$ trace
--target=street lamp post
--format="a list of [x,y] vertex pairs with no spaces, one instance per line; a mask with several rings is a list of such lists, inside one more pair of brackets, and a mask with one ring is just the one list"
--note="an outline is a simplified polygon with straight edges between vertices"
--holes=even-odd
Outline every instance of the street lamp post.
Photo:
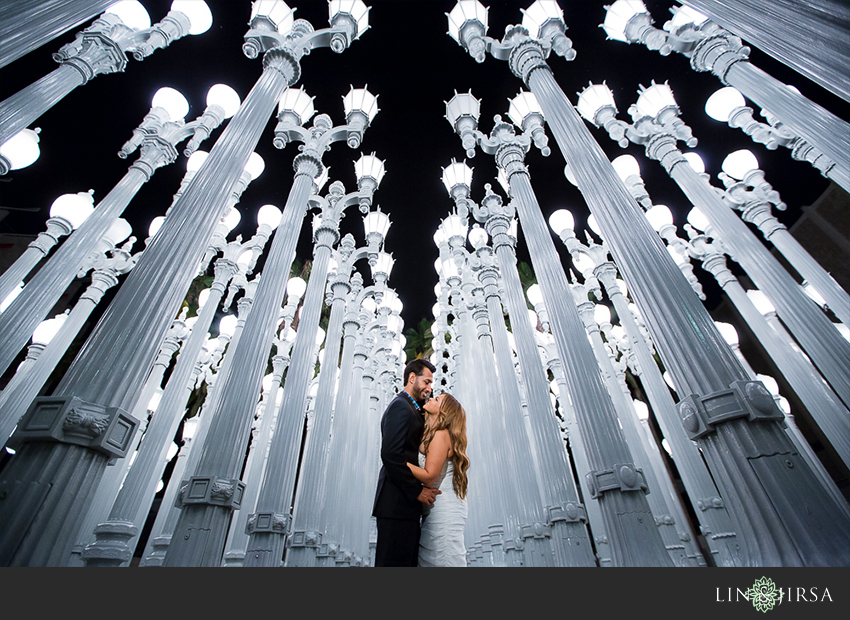
[[850,151],[847,138],[850,133],[850,125],[753,65],[748,60],[749,48],[743,45],[740,38],[709,20],[707,16],[688,7],[675,7],[673,18],[664,25],[664,31],[652,27],[652,18],[640,0],[618,0],[609,7],[603,27],[610,38],[630,43],[641,42],[665,55],[675,51],[690,59],[691,67],[696,71],[713,73],[725,84],[735,87],[748,98],[774,115],[796,134],[822,152],[836,164],[833,174],[840,175],[839,185],[850,186]]
[[741,566],[742,562],[734,531],[723,501],[696,445],[686,434],[674,402],[653,356],[653,352],[634,316],[622,287],[626,284],[618,280],[616,265],[609,259],[606,247],[593,244],[585,246],[578,241],[573,230],[574,219],[569,211],[555,211],[549,218],[551,226],[570,252],[574,265],[583,266],[601,283],[613,305],[629,339],[631,352],[637,360],[632,369],[640,378],[642,387],[648,396],[657,421],[669,443],[680,475],[690,497],[695,498],[694,503],[701,529],[716,563],[722,566]]
[[[504,122],[498,117],[489,137],[476,130],[477,115],[450,114],[449,118],[461,136],[468,136],[467,143],[478,144],[484,152],[495,155],[498,167],[505,174],[529,248],[530,254],[549,314],[550,324],[565,366],[569,386],[592,468],[588,475],[594,478],[592,495],[602,506],[615,565],[669,565],[670,561],[656,527],[650,527],[652,516],[644,495],[646,485],[642,472],[635,467],[620,429],[610,396],[606,392],[598,372],[595,360],[574,304],[564,302],[564,293],[570,289],[529,180],[524,158],[531,145],[530,129],[524,130],[522,135],[516,135],[512,125]],[[572,499],[567,499],[566,480],[555,478],[543,483],[554,495],[550,504],[553,508],[576,502],[575,487],[571,485]],[[542,452],[565,460],[564,450],[560,446],[561,439],[552,414],[539,423],[551,426],[550,448]],[[516,337],[519,356],[527,355],[530,363],[540,364],[533,335],[529,333],[524,337]],[[540,394],[528,393],[530,413],[551,409],[547,383],[545,391]],[[514,312],[526,313],[527,304],[521,296],[515,303]],[[530,113],[524,124],[532,119],[542,125],[543,115],[539,110]],[[527,320],[515,320],[517,329],[531,329]],[[570,471],[563,466],[559,468],[544,466],[543,471]],[[525,379],[527,389],[534,390],[535,382]],[[506,285],[510,308],[512,287]],[[546,445],[543,435],[538,438],[538,446]]]
[[764,144],[767,149],[772,150],[781,145],[791,150],[792,159],[807,162],[817,169],[823,176],[834,181],[850,192],[847,175],[842,175],[841,168],[836,168],[836,164],[817,149],[792,131],[782,122],[765,110],[761,110],[768,123],[760,123],[753,118],[753,110],[745,105],[745,98],[735,87],[728,86],[720,89],[708,98],[705,105],[705,111],[711,118],[726,123],[733,128],[737,127],[752,138],[753,142]]
[[202,0],[175,0],[169,12],[161,22],[152,27],[147,12],[139,2],[119,2],[110,7],[90,26],[77,34],[74,41],[62,47],[52,58],[62,66],[0,103],[0,145],[28,126],[77,87],[84,84],[97,75],[124,71],[127,63],[125,53],[132,52],[135,60],[142,60],[156,49],[164,47],[177,39],[189,34],[199,34],[208,30],[213,21],[210,10]]
[[80,264],[107,232],[112,224],[122,215],[132,199],[158,168],[173,162],[177,157],[176,145],[202,128],[210,126],[210,115],[219,120],[216,125],[235,111],[232,105],[233,90],[226,87],[226,101],[210,100],[204,114],[194,121],[185,124],[182,119],[188,111],[188,103],[178,91],[167,87],[157,91],[153,99],[151,109],[119,153],[123,159],[138,149],[141,154],[124,176],[36,273],[6,312],[0,315],[0,331],[8,335],[0,346],[0,369],[7,368],[24,344],[26,330],[31,329],[48,312],[73,279]]
[[[569,58],[575,51],[563,44],[563,19],[549,20],[533,39],[529,28],[509,27],[501,43],[486,36],[486,9],[476,3],[484,17],[461,18],[460,43],[482,62],[488,50],[495,58],[508,60],[514,74],[521,77],[535,95],[565,159],[608,242],[644,316],[665,364],[675,378],[679,391],[692,394],[678,405],[682,418],[700,444],[736,520],[736,532],[752,546],[747,554],[752,563],[785,565],[842,563],[844,552],[834,542],[836,537],[844,540],[850,532],[802,461],[798,461],[778,424],[783,416],[764,387],[749,381],[743,368],[717,331],[716,327],[642,214],[640,209],[556,82],[544,58],[552,50]],[[770,498],[787,497],[791,489],[812,489],[809,497],[813,511],[822,512],[822,519],[807,512],[806,524],[797,531],[803,540],[814,541],[801,546],[793,543]],[[753,467],[753,462],[740,448],[743,444],[767,448],[764,455],[770,462],[771,474]],[[559,342],[559,352],[566,367],[589,368],[563,343]],[[551,287],[546,302],[552,320],[557,303],[556,292],[566,290],[566,283]],[[726,402],[730,410],[720,419],[708,412],[706,402]],[[539,236],[523,221],[526,238],[543,240],[549,235],[541,222]],[[584,386],[571,386],[571,395],[580,395]],[[548,275],[541,269],[535,269],[540,278]],[[800,503],[789,497],[788,507]],[[576,350],[586,350],[586,341]],[[835,530],[824,530],[827,522]]]
[[56,199],[50,209],[50,216],[46,224],[46,231],[41,233],[34,241],[30,243],[27,249],[0,277],[0,299],[5,299],[11,292],[54,247],[62,236],[68,235],[83,223],[93,210],[93,190],[86,193],[82,192],[75,194],[65,194]]
[[757,226],[767,240],[771,242],[805,281],[814,287],[829,308],[841,322],[850,327],[850,296],[771,213],[771,204],[782,210],[786,208],[779,195],[765,180],[763,171],[759,169],[755,156],[749,150],[739,150],[727,156],[722,163],[723,172],[719,176],[726,187],[724,197],[732,207],[741,212],[742,219]]

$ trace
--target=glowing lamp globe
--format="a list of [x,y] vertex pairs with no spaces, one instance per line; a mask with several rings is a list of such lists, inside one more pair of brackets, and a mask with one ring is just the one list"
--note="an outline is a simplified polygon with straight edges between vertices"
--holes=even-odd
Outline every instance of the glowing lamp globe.
[[556,234],[560,236],[564,234],[565,232],[574,230],[574,218],[571,212],[566,209],[559,209],[552,213],[549,218],[549,225]]
[[646,211],[645,216],[650,223],[654,230],[659,231],[668,226],[673,226],[673,217],[669,208],[664,205],[654,205],[653,207]]
[[78,228],[88,217],[94,210],[94,203],[92,194],[88,192],[81,192],[73,194],[65,194],[57,198],[51,206],[49,213],[51,217],[58,217],[63,219],[70,223],[73,229]]
[[634,406],[637,416],[641,420],[647,420],[649,417],[649,409],[646,403],[642,401],[637,399],[633,399]]
[[123,0],[110,6],[105,12],[116,15],[125,26],[134,30],[143,30],[151,27],[151,23],[149,15],[144,6],[137,0]]
[[232,337],[235,332],[239,318],[233,315],[225,315],[219,322],[219,335],[230,337]]
[[287,294],[295,298],[301,298],[305,293],[307,285],[303,279],[299,277],[292,277],[287,283]]
[[727,122],[732,111],[737,108],[746,106],[746,102],[744,96],[734,87],[729,86],[720,89],[710,96],[707,100],[705,106],[705,111],[708,116],[720,122]]
[[699,26],[708,20],[707,16],[687,6],[680,6],[673,9],[675,12],[673,18],[664,25],[664,29],[670,32],[674,33],[683,27],[689,25]]
[[205,151],[200,150],[196,150],[188,159],[186,165],[187,172],[195,172],[201,167],[208,157],[209,153]]
[[704,173],[706,169],[704,161],[700,155],[695,152],[690,152],[682,154],[690,166],[693,170],[700,174]]
[[189,104],[185,97],[177,90],[169,87],[163,87],[156,91],[152,100],[152,107],[156,107],[163,108],[167,113],[171,121],[176,121],[184,119],[189,109]]
[[264,225],[273,229],[277,228],[282,217],[282,212],[275,205],[267,204],[259,208],[257,215],[257,223],[262,226]]
[[371,155],[364,155],[354,163],[356,177],[358,181],[366,177],[374,179],[376,185],[380,185],[381,181],[385,174],[384,162],[376,157],[374,153]]
[[201,291],[198,296],[198,305],[199,309],[203,308],[206,304],[209,298],[210,293],[210,289],[206,288]]
[[628,154],[624,154],[612,160],[612,164],[619,177],[624,181],[632,176],[640,177],[641,172],[639,164],[635,157]]
[[530,303],[535,307],[543,304],[543,297],[542,292],[538,284],[532,284],[525,293]]
[[446,118],[453,128],[457,131],[459,120],[464,117],[471,118],[476,126],[480,117],[480,101],[473,96],[470,89],[469,93],[458,94],[455,90],[455,94],[450,101],[446,102]]
[[759,312],[764,315],[775,313],[775,308],[773,304],[769,299],[762,291],[756,289],[754,290],[748,290],[746,293],[748,297]]
[[468,235],[468,239],[473,248],[477,250],[487,244],[489,237],[488,233],[482,228],[476,224],[470,231]]
[[739,344],[739,336],[736,328],[732,325],[725,322],[715,321],[715,325],[726,343],[731,346],[735,346]]
[[611,313],[609,307],[603,304],[596,304],[594,310],[594,318],[597,324],[602,325],[610,323],[611,319]]
[[706,231],[710,225],[708,218],[697,208],[693,208],[687,215],[687,222],[695,229],[699,231]]
[[35,329],[32,336],[32,340],[33,344],[47,345],[53,339],[67,319],[68,315],[63,313],[52,318],[41,322]]
[[109,243],[112,246],[116,246],[128,238],[132,232],[131,226],[127,221],[122,218],[118,218],[112,224],[103,237],[104,241]]
[[204,33],[211,27],[213,19],[210,9],[203,0],[174,0],[171,5],[170,10],[182,13],[188,18],[190,22],[189,35],[196,35]]
[[390,226],[390,218],[385,214],[379,210],[377,211],[371,211],[363,218],[365,234],[367,238],[371,235],[376,234],[385,237]]
[[518,95],[509,101],[509,108],[508,115],[512,122],[518,127],[523,128],[523,124],[528,117],[533,114],[538,114],[542,119],[543,115],[542,110],[534,94],[530,92],[521,91]]
[[220,106],[224,111],[224,119],[230,118],[234,115],[241,105],[241,101],[239,96],[234,89],[227,85],[223,84],[216,84],[211,87],[208,92],[206,98],[206,102],[207,106],[214,105]]
[[750,151],[746,149],[742,149],[729,154],[723,161],[721,167],[725,173],[734,179],[739,180],[743,179],[748,173],[759,168],[758,162],[754,154]]
[[598,225],[597,221],[594,214],[590,214],[587,219],[587,224],[590,229],[599,236],[602,236],[601,230]]
[[148,236],[153,238],[162,226],[165,220],[165,216],[158,216],[152,220],[149,226],[148,231]]
[[551,21],[558,22],[564,25],[563,12],[557,2],[553,0],[537,0],[527,9],[520,9],[523,15],[522,26],[528,30],[532,38],[540,39],[544,25]]
[[653,82],[649,88],[641,87],[636,105],[639,112],[642,116],[648,116],[654,118],[663,110],[670,107],[678,107],[671,89],[667,83],[659,84]]
[[0,146],[0,156],[4,157],[9,163],[9,170],[16,170],[29,166],[37,160],[40,154],[38,134],[40,130],[23,129],[13,136]]
[[221,218],[221,222],[224,226],[228,232],[233,230],[237,226],[241,220],[241,214],[235,207],[231,207],[229,211],[226,215]]

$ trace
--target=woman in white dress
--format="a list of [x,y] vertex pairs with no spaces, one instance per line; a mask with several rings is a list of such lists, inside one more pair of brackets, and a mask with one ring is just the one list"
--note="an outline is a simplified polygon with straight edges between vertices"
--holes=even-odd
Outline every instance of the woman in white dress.
[[443,566],[459,567],[466,566],[466,548],[463,537],[468,511],[466,498],[467,492],[469,460],[466,454],[467,439],[466,432],[466,414],[459,402],[448,393],[444,393],[428,400],[423,407],[426,413],[425,428],[419,456],[420,467],[407,463],[414,476],[424,485],[441,490],[433,505],[425,509],[421,530],[418,563],[420,567]]

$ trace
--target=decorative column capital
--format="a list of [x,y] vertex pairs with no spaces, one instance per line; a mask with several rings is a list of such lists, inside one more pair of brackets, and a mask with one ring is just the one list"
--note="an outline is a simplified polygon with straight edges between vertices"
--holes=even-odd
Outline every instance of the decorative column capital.
[[520,26],[515,26],[508,30],[503,41],[507,43],[517,41],[513,47],[508,58],[509,67],[513,73],[528,85],[530,76],[534,71],[542,69],[551,73],[551,69],[546,62],[546,54],[542,44],[528,37],[528,31]]
[[728,85],[726,77],[730,67],[737,62],[747,61],[750,49],[743,45],[740,38],[718,27],[715,32],[698,43],[691,54],[690,64],[695,71],[704,72],[710,72],[717,76],[723,84]]

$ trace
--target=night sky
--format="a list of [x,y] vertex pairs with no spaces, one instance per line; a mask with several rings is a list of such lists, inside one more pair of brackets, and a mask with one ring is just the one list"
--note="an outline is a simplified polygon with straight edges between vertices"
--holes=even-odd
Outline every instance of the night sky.
[[[524,88],[505,63],[489,57],[479,65],[447,35],[447,14],[454,6],[454,0],[372,0],[369,29],[341,55],[320,48],[303,59],[300,85],[313,97],[317,112],[329,114],[336,125],[344,123],[342,99],[352,85],[378,95],[379,111],[357,151],[337,142],[324,159],[332,180],[341,180],[349,191],[356,189],[353,161],[371,152],[385,161],[386,174],[374,200],[393,220],[384,247],[397,260],[389,282],[401,296],[405,329],[430,316],[438,277],[433,266],[438,253],[431,236],[453,206],[441,181],[442,168],[465,157],[458,138],[445,118],[445,103],[456,92],[471,92],[482,101],[480,129],[489,134],[496,113],[507,117],[508,101]],[[205,34],[184,37],[138,63],[129,56],[125,73],[99,76],[73,92],[30,126],[40,128],[41,157],[31,166],[0,177],[0,208],[9,212],[0,222],[0,233],[33,234],[43,231],[50,205],[60,194],[93,189],[96,203],[120,180],[137,154],[124,161],[115,155],[147,112],[154,92],[164,85],[180,90],[191,103],[187,123],[203,113],[206,92],[215,82],[231,85],[243,99],[263,70],[260,59],[249,60],[240,50],[252,6],[248,0],[209,0],[214,25]],[[700,141],[697,147],[715,184],[723,157],[734,150],[748,148],[756,154],[770,182],[788,205],[788,211],[777,214],[788,227],[829,185],[809,164],[792,161],[789,149],[769,151],[743,134],[709,118],[702,109],[707,98],[723,85],[714,75],[694,73],[687,58],[674,53],[666,58],[641,46],[607,40],[602,28],[605,1],[562,0],[568,32],[578,56],[571,63],[553,54],[548,60],[561,87],[574,104],[581,88],[604,80],[613,91],[621,120],[630,120],[625,110],[636,101],[639,85],[668,81],[682,110],[681,117]],[[230,238],[241,233],[246,240],[256,229],[256,210],[265,203],[283,206],[291,183],[296,144],[279,151],[271,144],[275,120],[271,118],[256,150],[265,160],[265,172],[249,186],[238,205],[243,219]],[[546,159],[534,148],[526,159],[544,216],[562,207],[573,210],[580,239],[588,211],[580,194],[563,176],[564,160],[550,134],[551,155]],[[174,164],[158,170],[125,211],[141,249],[150,220],[166,211],[186,169],[182,154]],[[667,204],[673,211],[680,231],[690,204],[658,163],[645,159],[642,146],[618,147],[602,129],[590,129],[611,159],[628,151],[639,160],[648,191],[655,204]],[[0,101],[56,68],[50,55],[71,39],[79,27],[14,62],[0,71]],[[778,79],[790,83],[831,111],[847,119],[847,104],[754,48],[750,61]],[[507,25],[520,23],[526,2],[490,1],[489,35],[500,39]],[[467,163],[474,168],[473,199],[481,200],[486,182],[500,192],[492,157],[480,152]],[[300,0],[294,17],[309,20],[317,30],[327,25],[327,2]],[[352,232],[360,245],[364,242],[361,215],[352,208],[343,221],[342,233]],[[659,29],[670,16],[671,1],[645,1]],[[154,24],[166,15],[170,0],[143,0]],[[309,219],[303,227],[297,258],[308,259],[311,251]],[[718,290],[711,280],[700,276],[711,305],[717,301]],[[200,146],[209,152],[224,125]],[[556,237],[556,245],[568,267],[568,255]],[[528,259],[520,239],[519,260]]]

